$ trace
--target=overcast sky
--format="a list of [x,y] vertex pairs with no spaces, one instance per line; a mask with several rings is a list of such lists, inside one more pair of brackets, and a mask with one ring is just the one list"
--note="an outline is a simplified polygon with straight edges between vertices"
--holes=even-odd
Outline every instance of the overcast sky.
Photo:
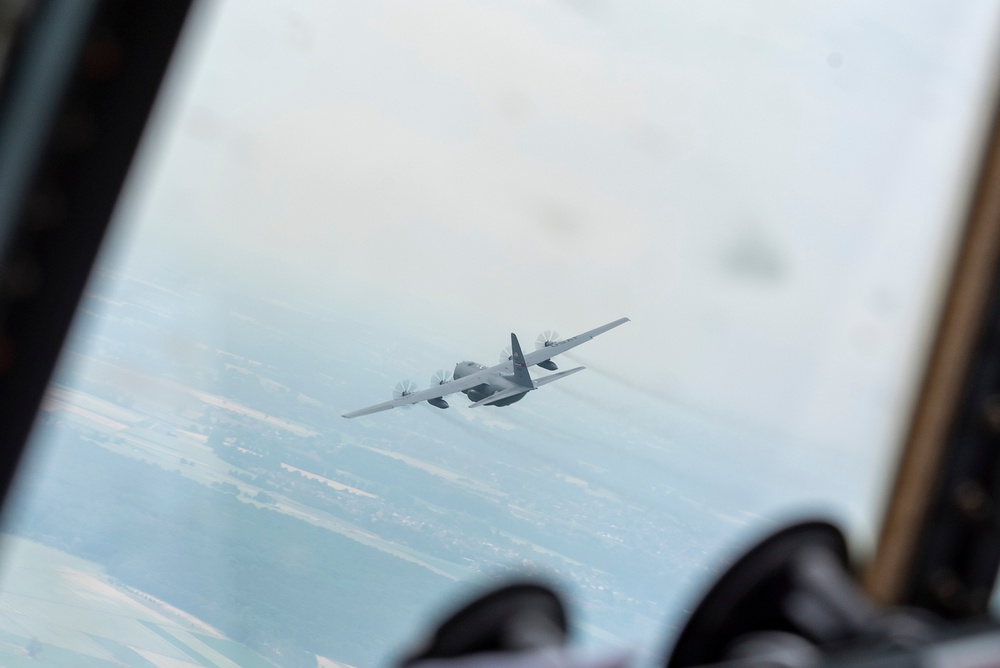
[[639,386],[759,427],[789,434],[792,441],[870,457],[880,470],[898,441],[985,127],[985,105],[992,97],[999,4],[904,2],[440,2],[412,3],[234,0],[203,3],[119,220],[136,259],[154,253],[168,261],[215,267],[236,283],[323,300],[360,318],[484,350],[479,361],[492,364],[511,329],[530,340],[544,328],[570,335],[624,315],[634,321],[580,354]]

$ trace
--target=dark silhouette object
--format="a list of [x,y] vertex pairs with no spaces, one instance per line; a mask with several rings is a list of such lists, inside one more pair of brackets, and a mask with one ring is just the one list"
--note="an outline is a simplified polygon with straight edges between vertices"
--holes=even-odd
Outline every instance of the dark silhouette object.
[[489,593],[471,602],[441,623],[426,645],[403,659],[400,664],[404,668],[426,659],[445,659],[485,652],[520,651],[563,646],[567,637],[567,622],[565,610],[557,594],[545,586],[532,583],[515,583]]
[[924,643],[933,635],[930,615],[911,610],[883,610],[872,603],[859,588],[849,570],[847,545],[843,535],[834,525],[818,520],[788,526],[762,541],[738,559],[701,600],[679,637],[667,663],[668,668],[681,668],[734,660],[740,665],[817,665],[822,658],[858,649],[903,649]]

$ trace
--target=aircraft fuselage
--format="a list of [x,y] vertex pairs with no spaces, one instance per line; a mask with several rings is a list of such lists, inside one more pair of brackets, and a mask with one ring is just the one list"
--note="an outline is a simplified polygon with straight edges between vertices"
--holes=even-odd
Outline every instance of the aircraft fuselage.
[[[513,375],[501,374],[489,383],[484,383],[462,391],[473,402],[482,400],[497,393],[518,387],[518,383],[513,382]],[[472,361],[464,361],[457,364],[452,375],[456,380],[488,368]],[[498,406],[505,406],[515,403],[524,397],[527,392],[527,388],[526,391],[498,401],[491,405]]]

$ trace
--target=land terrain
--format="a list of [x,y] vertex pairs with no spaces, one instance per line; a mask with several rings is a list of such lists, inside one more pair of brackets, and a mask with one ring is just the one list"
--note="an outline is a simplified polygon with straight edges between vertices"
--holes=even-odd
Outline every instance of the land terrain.
[[6,535],[1,542],[6,565],[3,569],[3,589],[0,593],[0,665],[12,667],[76,666],[100,668],[124,665],[156,667],[270,668],[275,665],[244,646],[229,639],[217,629],[147,593],[128,586],[108,576],[100,566],[33,541]]
[[103,270],[89,286],[59,371],[44,401],[29,461],[6,519],[7,530],[99,564],[116,581],[195,616],[279,665],[316,666],[318,658],[362,666],[384,663],[427,627],[434,614],[471,592],[513,577],[540,577],[563,586],[584,641],[622,645],[670,635],[688,601],[719,563],[719,549],[790,491],[759,487],[748,473],[762,467],[782,472],[804,491],[830,487],[830,469],[796,468],[778,445],[756,441],[600,374],[582,375],[506,409],[469,411],[459,405],[444,412],[426,405],[346,422],[340,413],[379,399],[369,389],[392,386],[399,374],[430,372],[455,355],[447,347],[333,310],[215,288],[170,269],[150,269],[143,276]]

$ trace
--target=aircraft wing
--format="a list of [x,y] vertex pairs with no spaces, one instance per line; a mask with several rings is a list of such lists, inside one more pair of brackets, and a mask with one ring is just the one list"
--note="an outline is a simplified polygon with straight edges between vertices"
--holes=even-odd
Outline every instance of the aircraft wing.
[[584,343],[603,333],[630,321],[626,316],[615,321],[545,347],[525,355],[525,361],[527,366],[535,365],[563,353]]
[[488,381],[488,378],[491,374],[492,369],[485,369],[470,375],[419,391],[388,401],[361,409],[343,414],[344,418],[352,418],[392,409],[397,407],[414,404],[462,391]]

